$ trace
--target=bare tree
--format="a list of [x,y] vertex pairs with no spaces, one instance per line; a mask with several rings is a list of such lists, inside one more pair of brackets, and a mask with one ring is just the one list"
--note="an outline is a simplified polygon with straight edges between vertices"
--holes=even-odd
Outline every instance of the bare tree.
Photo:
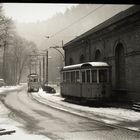
[[11,36],[13,31],[12,31],[14,27],[13,25],[14,25],[11,19],[8,18],[4,16],[2,9],[2,5],[0,5],[0,47],[4,48],[3,49],[3,66],[2,70],[3,72],[3,76],[2,76],[6,83],[9,79],[8,76],[8,72],[7,65],[8,61],[7,61],[8,59],[7,58],[8,48],[11,42],[10,42],[12,38],[12,36]]
[[4,16],[2,9],[2,5],[0,5],[0,47],[4,48],[3,49],[3,72],[2,76],[5,81],[7,85],[19,84],[21,79],[24,67],[27,65],[28,61],[28,57],[31,53],[34,49],[35,51],[37,47],[36,46],[33,42],[30,42],[21,37],[17,34],[15,26],[12,20]]
[[13,55],[14,55],[15,63],[15,70],[16,80],[17,84],[19,84],[21,79],[24,67],[28,65],[29,57],[32,51],[37,49],[36,45],[32,42],[30,42],[18,36],[16,36],[14,40]]

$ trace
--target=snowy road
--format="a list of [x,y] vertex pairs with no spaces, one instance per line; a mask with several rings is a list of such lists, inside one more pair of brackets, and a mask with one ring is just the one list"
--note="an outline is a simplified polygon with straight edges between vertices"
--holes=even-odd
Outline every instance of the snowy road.
[[[64,139],[65,140],[91,140],[95,139],[110,140],[120,140],[124,139],[131,140],[140,139],[140,133],[138,133],[131,131],[119,128],[116,128],[105,125],[88,118],[79,116],[65,111],[63,111],[63,109],[59,110],[50,106],[46,104],[44,105],[40,103],[35,101],[30,94],[27,93],[27,89],[25,88],[24,90],[13,92],[4,97],[4,100],[5,104],[11,112],[9,116],[15,121],[16,121],[20,124],[19,127],[22,125],[23,131],[24,129],[27,134],[36,135],[44,135],[45,137],[38,138],[38,140],[43,139],[49,140],[48,139],[48,138],[56,140]],[[29,139],[32,140],[32,138]],[[35,94],[37,93],[32,93]]]

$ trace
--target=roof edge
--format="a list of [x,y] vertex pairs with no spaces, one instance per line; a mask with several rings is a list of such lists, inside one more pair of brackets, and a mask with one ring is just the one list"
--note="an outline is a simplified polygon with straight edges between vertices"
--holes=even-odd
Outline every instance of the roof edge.
[[101,30],[109,26],[110,26],[115,23],[128,17],[140,11],[140,5],[135,5],[125,10],[118,13],[110,18],[94,27],[82,34],[78,37],[70,41],[65,44],[64,43],[63,49],[69,45],[76,41],[78,41],[83,38],[95,33],[96,32]]

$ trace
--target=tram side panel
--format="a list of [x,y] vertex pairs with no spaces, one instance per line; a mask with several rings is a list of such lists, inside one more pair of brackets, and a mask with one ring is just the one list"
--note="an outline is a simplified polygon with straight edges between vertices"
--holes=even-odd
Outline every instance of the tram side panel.
[[110,97],[110,92],[111,94],[110,90],[111,90],[110,84],[83,84],[82,87],[82,97],[86,98],[90,100],[95,99],[106,99]]
[[76,97],[83,98],[91,100],[100,99],[108,99],[110,96],[111,91],[111,87],[110,84],[100,84],[102,83],[98,84],[82,84],[78,83],[80,84],[63,83],[61,85],[61,94],[66,97]]
[[65,96],[67,96],[71,97],[69,96],[74,97],[81,97],[81,84],[79,83],[72,84],[70,83],[61,83],[61,94]]
[[90,99],[89,98],[93,99],[91,98],[98,98],[100,96],[101,86],[102,85],[88,84],[82,84],[82,97]]

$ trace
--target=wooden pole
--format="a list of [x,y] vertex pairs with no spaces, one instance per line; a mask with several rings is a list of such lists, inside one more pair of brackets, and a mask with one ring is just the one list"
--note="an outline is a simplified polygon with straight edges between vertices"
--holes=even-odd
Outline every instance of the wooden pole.
[[46,50],[46,83],[48,86],[48,50]]

